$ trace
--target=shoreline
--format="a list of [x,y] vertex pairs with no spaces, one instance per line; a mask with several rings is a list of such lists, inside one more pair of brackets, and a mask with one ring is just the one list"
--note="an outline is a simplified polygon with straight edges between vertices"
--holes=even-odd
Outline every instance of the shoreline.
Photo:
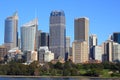
[[0,75],[0,77],[10,78],[8,77],[13,78],[75,78],[88,79],[95,79],[93,78],[100,79],[120,79],[119,77],[96,77],[82,76],[31,76],[17,75]]
[[[16,78],[14,77],[19,78],[93,78],[93,77],[83,76],[30,76],[18,75],[0,75],[0,77],[12,77]],[[99,77],[94,77],[95,78],[101,78]]]

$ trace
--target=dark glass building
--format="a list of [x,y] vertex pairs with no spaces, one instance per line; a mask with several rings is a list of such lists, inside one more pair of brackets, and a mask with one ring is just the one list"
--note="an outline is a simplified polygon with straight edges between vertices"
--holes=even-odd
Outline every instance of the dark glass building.
[[120,32],[115,32],[117,33],[113,33],[113,41],[116,42],[120,44]]
[[48,46],[49,48],[49,34],[44,32],[42,32],[41,35],[41,46]]
[[49,49],[50,47],[50,51],[52,51],[55,55],[55,59],[61,58],[60,59],[62,58],[63,60],[65,57],[65,47],[66,43],[65,45],[66,40],[65,42],[66,38],[66,33],[65,20],[65,16],[64,11],[60,11],[54,10],[56,11],[52,11],[50,15],[50,43],[49,41],[50,44]]

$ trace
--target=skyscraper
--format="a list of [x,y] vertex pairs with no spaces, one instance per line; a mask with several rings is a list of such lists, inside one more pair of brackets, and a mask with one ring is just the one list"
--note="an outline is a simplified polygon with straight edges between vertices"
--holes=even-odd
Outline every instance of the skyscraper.
[[72,54],[73,58],[73,62],[76,63],[83,63],[87,61],[88,61],[88,43],[85,41],[79,42],[81,41],[74,41],[72,45],[72,50],[73,56]]
[[88,41],[88,39],[89,33],[88,35],[89,29],[89,19],[86,17],[82,17],[84,18],[78,18],[74,20],[74,40],[84,41]]
[[37,33],[37,43],[36,41],[37,47],[37,49],[38,51],[41,45],[41,36],[42,30],[38,30]]
[[65,57],[65,61],[68,60],[68,59],[70,55],[70,37],[67,36],[66,39],[66,48]]
[[66,39],[66,54],[67,52],[69,56],[70,54],[70,37],[67,36]]
[[88,52],[89,54],[88,47],[88,37],[89,33],[88,32],[89,28],[88,30],[89,23],[89,19],[85,17],[81,18],[79,18],[74,20],[74,41],[72,45],[73,60],[74,63],[82,63],[88,61]]
[[36,48],[36,35],[38,23],[38,19],[35,19],[25,24],[21,27],[21,49],[23,52],[26,51],[34,51]]
[[48,46],[49,48],[49,34],[44,32],[42,32],[41,35],[41,45],[39,46]]
[[7,17],[5,20],[5,31],[4,35],[5,33],[4,40],[4,44],[7,48],[7,50],[9,50],[18,46],[18,15],[16,11],[13,15],[14,16]]
[[52,11],[50,15],[50,47],[49,47],[51,51],[55,54],[55,59],[58,59],[60,57],[64,59],[65,57],[65,45],[66,33],[65,20],[65,16],[64,11]]
[[117,32],[113,33],[113,41],[119,43],[120,45],[120,32]]
[[98,61],[102,62],[102,47],[100,46],[93,46],[93,58],[94,60],[98,60]]
[[116,43],[113,43],[113,51],[112,58],[113,62],[120,62],[120,44]]
[[95,59],[94,56],[94,50],[96,47],[94,46],[97,46],[97,36],[95,34],[91,34],[89,37],[89,51],[90,49],[89,53],[90,51],[89,56],[90,59]]
[[89,47],[96,46],[97,46],[97,35],[93,34],[89,36]]

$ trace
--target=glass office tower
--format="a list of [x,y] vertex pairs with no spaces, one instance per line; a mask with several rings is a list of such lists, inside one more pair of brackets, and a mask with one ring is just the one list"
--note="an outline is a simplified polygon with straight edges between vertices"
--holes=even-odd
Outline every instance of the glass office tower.
[[14,16],[7,17],[5,20],[5,26],[4,39],[4,44],[7,48],[7,50],[9,50],[18,46],[18,15],[16,11],[13,15]]
[[35,19],[25,24],[21,27],[21,49],[23,52],[26,51],[34,51],[36,48],[36,35],[38,23],[38,19]]
[[120,32],[117,32],[113,33],[113,41],[119,43],[120,45]]

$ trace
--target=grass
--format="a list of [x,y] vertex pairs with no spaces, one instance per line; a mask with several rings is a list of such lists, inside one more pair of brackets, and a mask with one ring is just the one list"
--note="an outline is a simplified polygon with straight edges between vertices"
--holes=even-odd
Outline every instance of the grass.
[[102,72],[102,77],[109,77],[107,78],[111,77],[111,74],[109,74],[110,70],[106,69],[103,69]]

